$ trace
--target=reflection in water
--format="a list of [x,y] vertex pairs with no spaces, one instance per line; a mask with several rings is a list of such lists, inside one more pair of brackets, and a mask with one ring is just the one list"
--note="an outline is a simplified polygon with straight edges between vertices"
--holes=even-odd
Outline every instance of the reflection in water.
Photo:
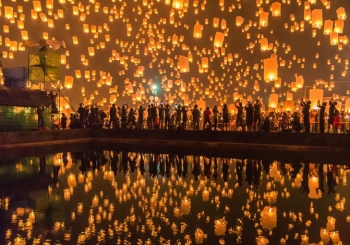
[[[347,187],[347,176],[350,172],[347,167],[334,164],[298,163],[273,162],[259,159],[238,159],[189,155],[181,155],[89,150],[84,152],[61,153],[36,159],[39,168],[28,168],[28,173],[38,174],[35,181],[40,182],[52,177],[52,183],[43,190],[29,184],[22,193],[16,189],[15,194],[7,195],[0,200],[0,213],[3,243],[24,244],[201,244],[305,244],[323,242],[323,244],[350,244],[350,227],[349,204],[345,201],[349,194]],[[15,163],[13,169],[11,164],[1,165],[0,170],[1,178],[11,171],[26,168]],[[17,172],[17,178],[13,183],[14,188],[23,181],[21,175]],[[33,158],[27,163],[33,165]]]

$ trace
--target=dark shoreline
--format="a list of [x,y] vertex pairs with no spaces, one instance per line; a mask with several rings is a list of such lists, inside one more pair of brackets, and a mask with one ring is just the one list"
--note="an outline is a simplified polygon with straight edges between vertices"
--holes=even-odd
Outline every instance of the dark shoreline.
[[267,132],[239,132],[189,131],[145,130],[78,129],[78,130],[44,131],[12,132],[0,133],[0,156],[2,161],[28,156],[38,156],[56,152],[83,151],[88,149],[105,150],[112,150],[180,154],[197,154],[201,155],[239,158],[256,158],[268,160],[279,160],[288,162],[297,161],[304,161],[326,163],[349,164],[350,156],[350,134],[287,133]]

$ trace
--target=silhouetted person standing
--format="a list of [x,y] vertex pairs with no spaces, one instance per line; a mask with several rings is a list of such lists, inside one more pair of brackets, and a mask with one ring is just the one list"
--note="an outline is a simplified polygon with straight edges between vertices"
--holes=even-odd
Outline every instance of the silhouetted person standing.
[[164,111],[165,115],[165,129],[167,129],[169,125],[170,121],[170,106],[167,104],[165,107]]
[[141,106],[140,105],[138,112],[138,121],[139,127],[140,129],[144,129],[144,113],[145,109]]
[[111,127],[111,124],[113,124],[113,128],[116,128],[117,110],[114,103],[113,105],[112,103],[112,107],[110,109],[109,114],[110,112],[109,128]]
[[40,105],[37,108],[38,122],[38,126],[39,130],[45,129],[44,128],[44,106],[42,104],[38,104]]
[[242,101],[241,103],[238,99],[235,103],[235,107],[237,108],[237,112],[236,127],[236,132],[239,126],[241,126],[242,127],[242,131],[244,130],[243,128],[244,127],[243,124],[243,108]]
[[199,130],[199,126],[200,112],[198,109],[198,105],[195,105],[193,111],[192,110],[193,124],[193,130]]
[[249,103],[245,106],[246,114],[246,122],[248,131],[252,131],[253,120],[254,114],[254,109],[251,103]]
[[188,117],[187,116],[187,108],[188,107],[184,106],[182,108],[182,120],[184,129],[186,129]]
[[228,130],[229,118],[229,111],[227,105],[228,104],[224,104],[223,111],[222,110],[223,116],[223,125],[225,128],[225,130]]
[[262,104],[261,104],[260,100],[257,99],[255,103],[254,104],[254,120],[253,124],[254,122],[253,128],[254,126],[254,131],[258,130],[259,132],[261,129],[261,108]]
[[208,106],[204,112],[204,116],[203,131],[206,127],[207,122],[209,125],[209,129],[211,129],[211,119],[210,121],[211,116],[211,112],[209,108]]
[[319,123],[320,127],[319,129],[320,133],[324,133],[325,127],[324,122],[325,112],[326,106],[326,102],[323,102],[321,106],[319,99],[317,105],[320,109],[319,116]]
[[61,123],[60,121],[62,129],[65,129],[67,126],[67,120],[68,120],[65,114],[63,113],[62,112],[61,119]]
[[79,116],[80,126],[82,128],[84,128],[86,117],[85,118],[86,113],[85,111],[84,104],[80,103],[79,107],[77,113],[78,111]]
[[336,110],[335,106],[337,105],[337,102],[333,101],[333,100],[332,98],[329,102],[329,107],[330,105],[329,109],[328,118],[328,134],[330,130],[330,127],[331,125],[334,131],[334,122],[335,108]]
[[127,111],[128,107],[127,103],[124,103],[124,104],[121,109],[122,126],[123,129],[125,129],[127,124]]
[[305,126],[305,132],[310,132],[310,116],[309,112],[311,103],[311,101],[308,101],[305,103],[302,98],[301,101],[301,106],[303,106],[302,112],[303,114],[304,128]]

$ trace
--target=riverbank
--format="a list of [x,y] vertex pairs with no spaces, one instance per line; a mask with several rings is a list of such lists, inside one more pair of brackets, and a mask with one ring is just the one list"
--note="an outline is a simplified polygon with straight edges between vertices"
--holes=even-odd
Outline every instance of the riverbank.
[[291,133],[263,132],[244,132],[198,131],[178,131],[156,130],[124,130],[92,129],[79,129],[75,130],[12,132],[0,133],[0,157],[3,159],[11,159],[20,154],[32,155],[45,154],[49,152],[91,149],[135,150],[147,152],[174,153],[184,154],[188,153],[199,152],[214,156],[217,155],[231,157],[249,157],[249,155],[262,158],[279,157],[287,158],[291,160],[301,154],[304,159],[317,159],[325,161],[333,160],[347,162],[350,158],[349,154],[350,150],[350,134]]

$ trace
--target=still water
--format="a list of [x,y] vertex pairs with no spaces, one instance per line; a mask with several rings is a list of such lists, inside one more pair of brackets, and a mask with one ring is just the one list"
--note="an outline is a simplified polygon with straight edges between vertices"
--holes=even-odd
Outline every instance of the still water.
[[110,151],[89,151],[80,152],[67,152],[37,157],[29,157],[14,161],[0,162],[0,244],[255,244],[320,244],[350,244],[350,205],[347,201],[350,197],[347,179],[350,174],[350,168],[335,162],[327,164],[276,161],[247,158],[240,159],[216,157],[208,157],[204,155],[181,155]]

